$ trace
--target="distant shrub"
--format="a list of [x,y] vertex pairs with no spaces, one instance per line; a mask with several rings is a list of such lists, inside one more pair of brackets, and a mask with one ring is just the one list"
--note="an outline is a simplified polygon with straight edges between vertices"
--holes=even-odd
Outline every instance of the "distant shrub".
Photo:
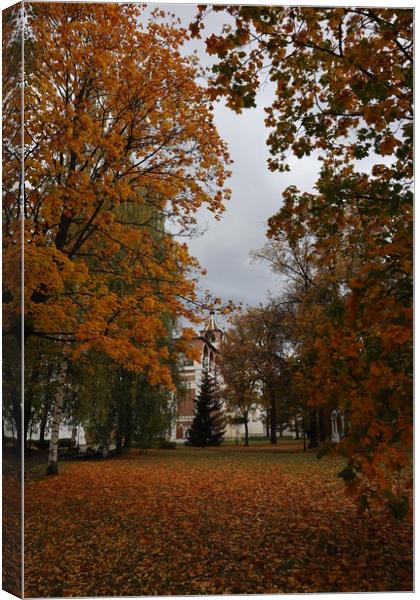
[[35,447],[36,447],[40,450],[45,450],[49,449],[50,444],[50,440],[42,440],[44,441],[39,440],[34,442]]
[[176,442],[172,442],[167,440],[160,440],[158,444],[158,448],[163,449],[175,449],[176,447]]
[[239,415],[235,415],[235,416],[230,417],[229,422],[233,425],[241,425],[246,423],[248,421],[243,416]]
[[61,448],[70,448],[74,447],[75,443],[75,441],[70,438],[60,438],[58,442],[58,446]]

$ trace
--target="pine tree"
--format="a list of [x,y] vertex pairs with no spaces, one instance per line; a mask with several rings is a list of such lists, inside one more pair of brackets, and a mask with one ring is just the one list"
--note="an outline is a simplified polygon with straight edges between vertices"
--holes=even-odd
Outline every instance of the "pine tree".
[[189,445],[205,447],[211,445],[219,445],[222,441],[225,430],[225,419],[223,414],[219,392],[216,380],[206,369],[203,373],[199,394],[195,399],[195,412],[193,421],[191,426],[187,433],[187,438]]

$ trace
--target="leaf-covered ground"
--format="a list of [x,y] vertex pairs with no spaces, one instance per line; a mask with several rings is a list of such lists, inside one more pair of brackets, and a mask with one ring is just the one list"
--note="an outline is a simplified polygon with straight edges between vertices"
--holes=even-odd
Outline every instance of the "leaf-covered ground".
[[343,592],[412,590],[412,543],[410,523],[397,524],[384,512],[379,511],[366,517],[359,516],[350,499],[344,495],[342,483],[335,477],[340,464],[331,459],[317,460],[313,454],[294,451],[296,447],[281,445],[277,450],[259,446],[247,450],[233,446],[207,450],[185,449],[151,451],[142,455],[135,453],[123,458],[98,462],[64,463],[58,477],[31,480],[26,487],[25,595],[33,597],[48,596],[141,595],[304,592]]
[[22,523],[20,518],[22,505],[21,502],[21,478],[19,464],[19,458],[10,459],[6,450],[4,448],[3,453],[2,476],[2,572],[2,589],[16,596],[20,596],[22,592],[22,558],[21,529]]

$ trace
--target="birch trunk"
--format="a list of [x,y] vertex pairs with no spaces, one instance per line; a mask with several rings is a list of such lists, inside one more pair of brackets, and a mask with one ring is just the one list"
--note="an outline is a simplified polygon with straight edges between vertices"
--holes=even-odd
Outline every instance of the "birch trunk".
[[59,432],[61,417],[65,394],[65,390],[64,386],[68,365],[68,360],[64,357],[63,359],[57,381],[58,387],[55,397],[54,413],[51,428],[51,436],[47,471],[47,475],[58,475],[58,450]]

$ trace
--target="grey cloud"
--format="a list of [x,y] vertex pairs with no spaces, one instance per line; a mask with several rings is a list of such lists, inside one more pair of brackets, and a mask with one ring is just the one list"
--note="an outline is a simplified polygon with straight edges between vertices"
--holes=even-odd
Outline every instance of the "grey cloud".
[[[264,125],[265,114],[263,108],[271,103],[274,93],[272,87],[267,83],[258,95],[257,108],[245,110],[240,116],[225,107],[223,100],[217,103],[215,109],[215,122],[220,135],[227,142],[233,162],[231,178],[227,185],[232,189],[232,197],[220,222],[215,221],[207,210],[200,210],[198,214],[198,227],[205,230],[204,236],[187,241],[192,254],[209,273],[200,282],[201,288],[209,290],[226,301],[230,299],[247,304],[257,304],[265,300],[269,291],[278,291],[279,282],[264,264],[250,264],[249,251],[262,247],[266,241],[267,219],[280,209],[283,190],[291,184],[307,191],[311,191],[318,169],[318,161],[313,157],[299,161],[290,159],[291,173],[271,173],[267,167],[268,150],[266,140],[268,132]],[[196,5],[161,4],[160,7],[175,14],[181,19],[183,26],[188,26],[196,13]],[[209,67],[213,59],[206,55],[204,41],[194,40],[185,45],[183,52],[189,54],[196,50],[202,64]],[[227,17],[222,13],[216,13],[207,18],[207,31],[220,31],[220,26]]]

